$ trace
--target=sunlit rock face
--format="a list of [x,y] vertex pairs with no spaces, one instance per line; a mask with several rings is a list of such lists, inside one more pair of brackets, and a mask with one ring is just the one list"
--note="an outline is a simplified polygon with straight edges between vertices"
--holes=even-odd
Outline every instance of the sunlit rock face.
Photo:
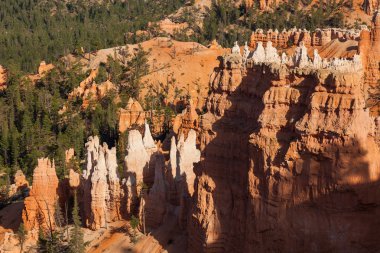
[[125,173],[126,177],[122,184],[124,191],[124,200],[127,211],[127,216],[138,211],[140,220],[144,220],[144,226],[147,228],[156,228],[161,225],[165,225],[165,218],[170,217],[178,220],[178,224],[184,229],[188,221],[191,200],[194,190],[194,183],[195,177],[194,166],[200,159],[200,150],[198,150],[196,145],[197,135],[195,130],[185,127],[181,127],[181,132],[178,138],[172,136],[168,160],[162,150],[157,147],[155,142],[152,138],[148,124],[145,124],[144,136],[137,130],[131,130],[128,134],[128,139],[127,154],[125,158]]
[[22,218],[26,229],[29,230],[37,229],[49,230],[54,229],[56,225],[54,216],[58,199],[58,178],[56,174],[54,162],[53,162],[47,158],[42,158],[38,160],[37,166],[34,170],[32,187],[29,196],[24,201],[24,208]]
[[201,152],[200,171],[195,180],[191,220],[188,225],[188,252],[366,252],[368,248],[380,250],[377,240],[380,232],[376,224],[380,223],[379,212],[380,196],[377,192],[379,188],[380,167],[379,132],[380,119],[371,116],[366,104],[368,90],[364,81],[365,77],[361,59],[358,55],[351,59],[320,59],[318,52],[314,52],[314,60],[304,53],[305,43],[287,61],[273,57],[267,60],[264,46],[259,44],[245,64],[237,54],[225,57],[221,65],[211,76],[211,91],[207,101],[207,113],[202,116],[200,123],[200,142]]
[[360,32],[364,29],[366,29],[366,26],[363,26],[359,29],[350,29],[332,28],[316,29],[313,33],[305,29],[300,29],[294,28],[287,30],[285,29],[280,32],[278,30],[274,30],[270,29],[266,31],[262,29],[258,29],[255,31],[253,31],[250,37],[250,47],[255,48],[260,41],[265,46],[269,42],[273,44],[274,47],[279,48],[288,48],[293,45],[298,45],[302,42],[308,47],[312,46],[315,47],[319,47],[327,45],[330,42],[335,39],[344,40],[358,40],[360,36]]
[[126,131],[135,125],[140,126],[144,124],[145,120],[145,113],[142,107],[138,101],[133,99],[134,98],[130,98],[125,108],[121,108],[119,111],[119,131],[122,133]]
[[[109,149],[107,144],[99,145],[99,139],[96,135],[95,137],[90,137],[86,144],[87,152],[87,166],[83,173],[84,182],[82,187],[83,195],[82,200],[84,208],[83,215],[86,226],[94,230],[99,228],[106,227],[109,222],[121,219],[121,211],[120,207],[121,197],[121,189],[119,176],[117,173],[117,167],[116,148]],[[73,178],[74,184],[77,184]]]

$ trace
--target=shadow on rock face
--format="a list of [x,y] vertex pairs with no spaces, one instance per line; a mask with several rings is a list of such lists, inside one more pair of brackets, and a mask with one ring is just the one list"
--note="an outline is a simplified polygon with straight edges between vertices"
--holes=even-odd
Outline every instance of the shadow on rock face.
[[[380,235],[380,225],[379,164],[379,146],[369,129],[372,120],[364,107],[354,106],[356,99],[364,94],[356,93],[347,95],[338,93],[329,86],[323,91],[315,91],[318,85],[323,85],[315,74],[291,71],[282,78],[271,71],[272,66],[261,65],[246,70],[236,67],[230,63],[227,68],[216,69],[211,79],[211,94],[207,102],[208,111],[201,120],[202,128],[200,138],[202,150],[202,158],[196,169],[197,174],[191,219],[188,228],[188,252],[376,252],[380,247],[376,242]],[[337,99],[350,101],[348,108],[342,103],[328,103],[332,96]],[[363,126],[361,130],[355,126],[360,121]],[[240,78],[241,82],[232,83]]]

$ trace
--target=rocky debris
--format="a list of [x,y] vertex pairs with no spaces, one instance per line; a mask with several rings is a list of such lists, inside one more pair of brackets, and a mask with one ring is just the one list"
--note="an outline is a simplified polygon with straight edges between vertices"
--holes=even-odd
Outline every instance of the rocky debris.
[[90,137],[86,144],[87,152],[87,168],[83,172],[84,184],[83,189],[83,197],[82,201],[84,206],[84,214],[86,226],[94,230],[106,227],[109,222],[121,219],[120,203],[122,194],[121,191],[120,181],[117,170],[116,148],[108,149],[107,143],[100,147],[99,139],[96,135],[95,137]]
[[40,158],[33,174],[33,182],[29,196],[24,201],[25,206],[23,212],[22,218],[26,229],[29,230],[41,228],[47,230],[54,229],[55,225],[55,221],[54,216],[58,199],[57,189],[58,191],[58,180],[55,169],[54,159],[52,163],[48,158]]
[[122,134],[124,132],[133,126],[140,126],[144,124],[146,116],[144,111],[142,107],[138,101],[133,99],[134,98],[130,98],[125,109],[121,108],[119,111],[119,130]]
[[[352,251],[357,252],[366,251],[367,248],[378,249],[377,239],[380,235],[376,225],[367,226],[380,222],[376,214],[379,210],[380,198],[374,193],[380,179],[380,146],[377,129],[378,119],[371,116],[366,106],[367,89],[363,81],[364,73],[360,57],[356,56],[352,59],[323,59],[315,50],[313,60],[305,52],[306,46],[302,42],[292,61],[278,60],[266,61],[259,44],[244,66],[237,53],[224,57],[222,66],[211,75],[210,95],[206,103],[207,109],[200,122],[200,144],[202,155],[197,174],[191,218],[188,224],[188,252],[317,252],[326,251],[343,252]],[[351,229],[341,229],[343,224]],[[314,239],[306,242],[309,237]]]

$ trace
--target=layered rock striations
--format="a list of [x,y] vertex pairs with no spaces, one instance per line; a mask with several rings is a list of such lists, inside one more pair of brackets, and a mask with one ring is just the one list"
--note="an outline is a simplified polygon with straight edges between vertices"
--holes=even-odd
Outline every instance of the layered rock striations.
[[265,46],[268,41],[272,42],[274,47],[281,49],[287,48],[293,45],[299,45],[300,42],[302,42],[307,46],[320,47],[326,45],[333,40],[337,39],[342,41],[345,40],[359,40],[361,31],[368,28],[365,26],[361,26],[360,29],[348,29],[334,28],[316,29],[313,33],[305,29],[299,29],[295,28],[288,30],[279,31],[270,29],[266,31],[262,29],[258,29],[252,32],[250,39],[250,45],[253,49],[259,41],[260,42],[264,43]]
[[54,216],[57,204],[58,204],[58,178],[56,174],[54,162],[52,162],[47,158],[40,158],[33,174],[33,183],[30,191],[30,195],[24,201],[24,208],[22,218],[26,229],[29,230],[37,229],[41,228],[45,230],[55,229],[55,220]]
[[210,85],[211,93],[207,101],[207,112],[200,121],[200,143],[202,156],[196,180],[191,219],[188,225],[188,242],[189,252],[365,252],[368,248],[379,250],[377,239],[380,235],[376,224],[380,224],[379,211],[380,198],[376,192],[379,188],[380,170],[378,119],[371,116],[366,104],[367,91],[364,81],[364,70],[359,56],[345,60],[339,59],[327,60],[315,55],[313,59],[303,53],[305,45],[301,44],[293,57],[275,57],[272,52],[259,47],[244,62],[240,54],[235,53],[224,58],[220,68],[212,74]]

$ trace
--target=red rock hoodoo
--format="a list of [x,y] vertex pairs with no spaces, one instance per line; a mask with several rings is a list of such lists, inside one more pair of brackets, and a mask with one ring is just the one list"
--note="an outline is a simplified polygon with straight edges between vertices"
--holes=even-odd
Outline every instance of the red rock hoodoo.
[[34,171],[33,178],[33,182],[29,197],[24,200],[24,208],[22,218],[27,230],[42,228],[46,230],[54,229],[55,225],[55,221],[54,216],[58,199],[57,188],[58,190],[58,178],[55,169],[54,161],[52,162],[47,158],[38,159],[38,164]]

